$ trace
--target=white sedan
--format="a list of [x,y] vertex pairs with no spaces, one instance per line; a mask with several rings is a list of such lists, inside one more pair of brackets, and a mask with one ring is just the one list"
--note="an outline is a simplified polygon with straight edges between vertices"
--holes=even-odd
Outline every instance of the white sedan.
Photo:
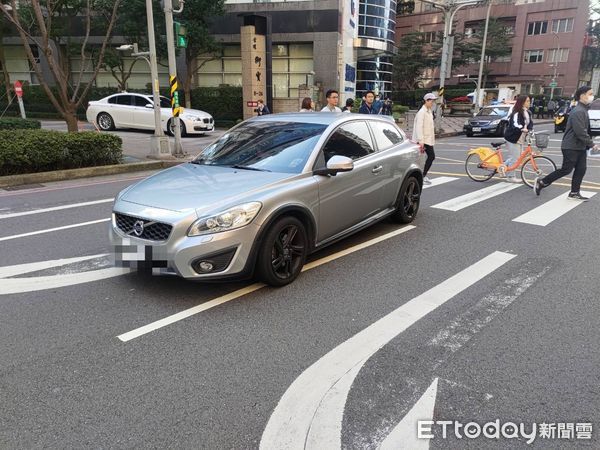
[[[133,93],[121,93],[108,96],[98,101],[89,101],[86,113],[88,122],[95,124],[100,130],[107,131],[119,128],[130,128],[150,130],[154,130],[155,126],[152,95]],[[214,130],[214,121],[212,116],[204,111],[193,109],[184,109],[180,117],[182,137],[188,134],[203,134]],[[169,98],[160,96],[161,112],[161,123],[163,130],[170,134],[174,134],[174,122]]]
[[600,134],[600,99],[596,99],[590,106],[589,114],[590,124],[590,129],[592,134]]

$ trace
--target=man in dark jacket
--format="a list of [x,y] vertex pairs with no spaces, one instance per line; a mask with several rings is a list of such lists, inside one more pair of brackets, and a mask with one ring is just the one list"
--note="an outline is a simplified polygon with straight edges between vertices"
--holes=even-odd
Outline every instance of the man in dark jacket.
[[569,199],[585,201],[589,199],[580,194],[580,186],[587,168],[586,163],[587,155],[586,151],[594,146],[589,127],[589,105],[593,102],[594,98],[592,89],[588,86],[583,86],[578,89],[575,94],[575,98],[579,103],[570,113],[561,146],[561,150],[563,154],[563,160],[562,167],[543,178],[536,178],[534,185],[534,191],[536,195],[540,195],[541,190],[560,178],[569,174],[574,169],[571,186],[571,191],[568,195]]

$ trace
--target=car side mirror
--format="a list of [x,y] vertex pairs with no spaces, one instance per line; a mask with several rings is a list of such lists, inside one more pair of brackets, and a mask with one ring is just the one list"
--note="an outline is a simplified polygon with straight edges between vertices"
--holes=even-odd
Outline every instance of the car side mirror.
[[155,106],[151,103],[149,103],[145,105],[145,108],[148,108],[153,109],[154,107]]
[[334,176],[341,172],[347,172],[352,171],[354,167],[353,160],[349,157],[338,155],[333,155],[327,163],[327,167],[322,169],[317,169],[314,173],[318,175],[329,175]]

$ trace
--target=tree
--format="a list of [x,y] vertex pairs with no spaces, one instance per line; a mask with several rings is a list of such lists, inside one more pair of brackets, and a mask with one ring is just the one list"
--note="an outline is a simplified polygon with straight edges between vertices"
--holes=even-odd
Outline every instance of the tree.
[[[19,0],[11,0],[12,11],[1,8],[3,14],[17,30],[26,52],[29,61],[44,91],[55,108],[65,120],[69,131],[74,132],[78,131],[76,111],[86,98],[103,64],[105,54],[117,17],[118,10],[122,0]],[[38,47],[40,53],[47,62],[49,70],[49,80],[43,73],[40,60],[34,56],[32,49],[34,45]],[[80,57],[80,66],[77,75],[72,75],[71,59],[75,54]],[[92,34],[103,39],[100,48],[93,48],[88,44]],[[83,37],[75,37],[71,29],[83,22],[84,33]],[[87,65],[91,65],[95,61],[93,73],[84,81],[84,70]]]
[[[210,60],[220,56],[221,48],[220,44],[212,37],[209,31],[211,17],[223,15],[225,11],[224,6],[224,0],[186,0],[182,14],[176,20],[184,24],[187,30],[188,45],[185,51],[186,76],[183,84],[186,106],[191,109],[191,89],[195,74],[200,70],[203,65]],[[200,58],[205,55],[207,58]]]
[[430,44],[426,42],[426,34],[422,32],[413,32],[402,36],[399,43],[398,52],[393,59],[393,85],[395,90],[403,89],[410,90],[417,87],[418,80],[422,77],[425,70],[435,67],[437,63],[429,56],[431,53]]

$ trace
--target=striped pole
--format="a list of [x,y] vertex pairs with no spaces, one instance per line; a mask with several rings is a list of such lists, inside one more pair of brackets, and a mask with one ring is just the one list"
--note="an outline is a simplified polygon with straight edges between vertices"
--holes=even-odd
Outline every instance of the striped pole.
[[173,115],[173,117],[179,117],[183,109],[180,107],[179,100],[178,89],[177,76],[170,76],[170,86],[171,104]]

